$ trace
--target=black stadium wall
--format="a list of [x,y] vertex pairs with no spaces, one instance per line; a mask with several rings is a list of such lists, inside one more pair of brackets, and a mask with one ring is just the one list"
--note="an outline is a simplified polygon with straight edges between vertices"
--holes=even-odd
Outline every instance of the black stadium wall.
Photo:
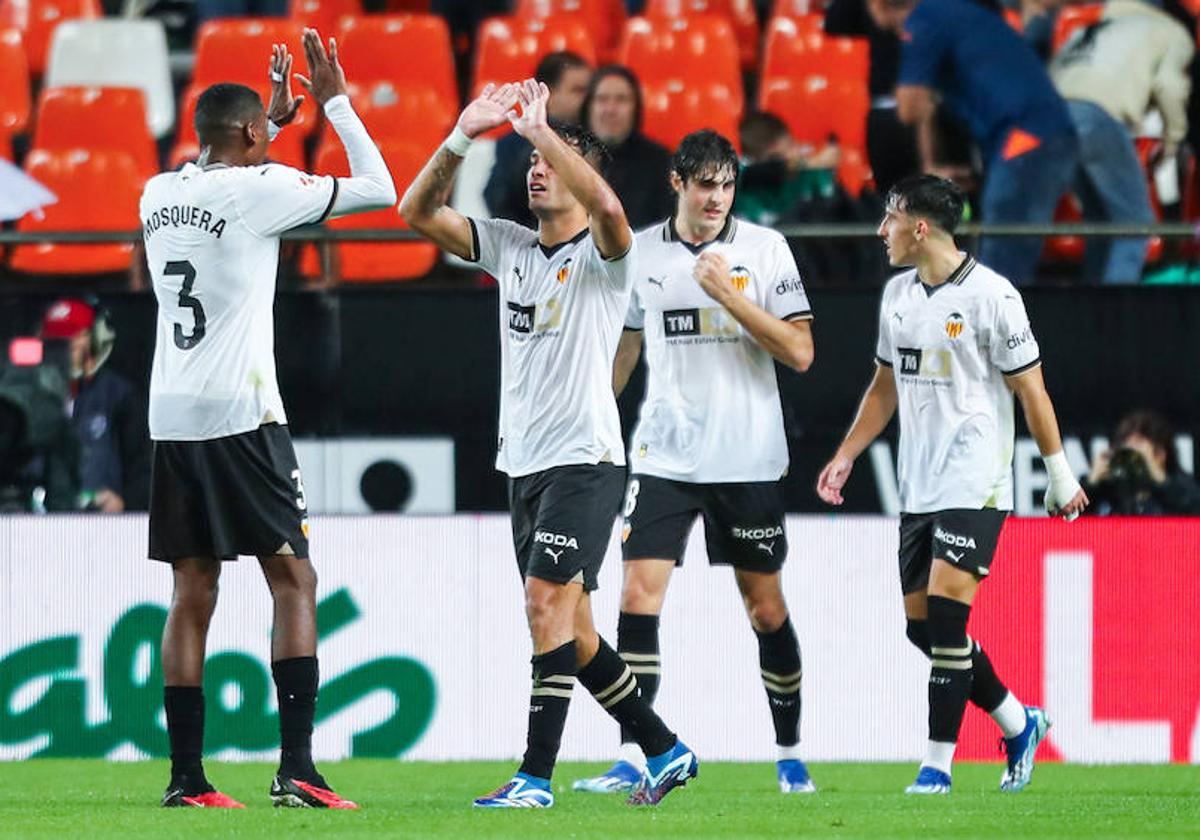
[[[438,435],[454,438],[458,510],[498,510],[506,507],[505,483],[492,467],[498,399],[498,328],[496,291],[345,288],[337,291],[280,293],[276,306],[276,339],[280,382],[295,437]],[[1027,290],[1024,294],[1043,355],[1045,376],[1065,434],[1085,440],[1109,433],[1121,415],[1132,408],[1149,407],[1166,412],[1186,435],[1200,430],[1200,291],[1176,288],[1056,288]],[[878,295],[877,290],[816,290],[813,295],[816,362],[807,374],[779,371],[793,465],[787,479],[789,506],[797,512],[824,509],[812,490],[816,476],[854,413],[861,391],[872,374]],[[130,293],[105,297],[119,336],[110,364],[144,386],[148,379],[154,340],[154,300],[151,295]],[[50,296],[30,291],[0,297],[0,337],[32,335]],[[846,510],[873,512],[881,510],[880,496],[864,455],[848,488]],[[626,430],[630,430],[645,381],[640,369],[620,403]]]

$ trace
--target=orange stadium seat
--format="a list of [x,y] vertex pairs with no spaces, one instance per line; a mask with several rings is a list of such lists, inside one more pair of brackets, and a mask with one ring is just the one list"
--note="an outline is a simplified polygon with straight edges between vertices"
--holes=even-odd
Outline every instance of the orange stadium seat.
[[[133,231],[139,226],[138,202],[146,178],[134,157],[126,152],[75,149],[67,151],[33,150],[27,157],[24,170],[58,196],[57,203],[44,207],[40,219],[31,213],[18,220],[17,231]],[[66,274],[100,273],[127,270],[131,263],[133,243],[77,244],[48,244],[15,245],[9,263],[13,270],[27,273]]]
[[1055,21],[1052,42],[1052,52],[1056,53],[1077,29],[1093,25],[1101,20],[1104,9],[1104,3],[1089,3],[1076,5],[1063,5],[1059,10]]
[[775,0],[771,13],[771,17],[786,16],[795,18],[808,17],[816,18],[819,24],[823,17],[824,0]]
[[729,93],[729,103],[739,121],[744,107],[744,100],[737,45],[730,22],[721,16],[708,15],[673,19],[641,17],[631,18],[626,24],[618,54],[618,61],[632,69],[644,86],[650,83],[676,79],[686,85],[724,86]]
[[18,28],[22,33],[31,77],[40,78],[45,70],[51,40],[54,30],[60,22],[70,19],[103,17],[99,0],[0,0],[0,27],[11,26]]
[[[350,96],[356,110],[372,137],[378,140],[403,140],[415,146],[432,152],[452,129],[458,113],[454,103],[446,101],[442,95],[432,88],[419,86],[404,87],[385,80],[364,84],[349,83]],[[326,136],[332,135],[333,130],[326,121],[325,128]]]
[[[424,242],[402,243],[367,243],[339,243],[334,246],[340,279],[348,281],[382,281],[419,277],[431,270],[437,259],[437,246]],[[383,140],[379,145],[399,193],[403,193],[429,157],[427,151],[402,141]],[[395,206],[376,211],[331,220],[328,224],[333,229],[356,229],[369,228],[408,229]],[[345,177],[350,172],[344,151],[337,139],[327,139],[318,150],[314,172]],[[300,268],[305,276],[320,276],[321,268],[316,246],[305,246]]]
[[815,76],[809,76],[803,79],[776,78],[763,88],[760,107],[784,119],[796,139],[818,148],[828,143],[832,134],[842,147],[862,151],[865,147],[866,119],[870,100],[865,80],[853,81]]
[[676,78],[664,81],[654,81],[643,84],[643,133],[672,151],[686,134],[704,128],[711,128],[729,139],[739,151],[738,118],[734,109],[730,90],[723,85],[687,85]]
[[25,131],[28,125],[31,108],[30,85],[27,61],[20,31],[12,27],[0,28],[0,136],[7,138]]
[[388,80],[398,88],[408,88],[417,85],[434,89],[457,115],[458,94],[449,29],[441,17],[422,14],[401,14],[343,18],[338,31],[338,41],[343,53],[342,60],[349,82],[358,84]]
[[810,21],[801,21],[788,17],[775,17],[768,25],[762,70],[763,87],[771,78],[801,78],[812,75],[866,82],[869,68],[869,46],[865,38],[859,38],[827,35]]
[[749,71],[757,67],[760,42],[760,27],[753,0],[647,0],[643,14],[649,17],[677,18],[711,14],[724,17],[731,23],[737,41],[742,69]]
[[195,60],[192,77],[192,85],[202,88],[217,82],[234,82],[257,87],[268,83],[269,62],[273,43],[286,43],[299,65],[297,69],[302,73],[304,64],[301,36],[304,26],[300,21],[281,18],[227,18],[208,21],[201,26],[196,39]]
[[[292,20],[301,22],[305,26],[317,29],[324,39],[337,34],[341,18],[347,16],[358,16],[362,14],[361,0],[289,0],[289,16]],[[304,61],[302,53],[294,58],[293,67],[294,72],[303,72]]]
[[564,15],[578,16],[585,21],[591,34],[598,63],[608,63],[615,59],[619,38],[627,16],[623,0],[517,0],[513,12],[515,17],[530,19],[544,19]]
[[387,14],[413,13],[428,14],[431,10],[431,4],[430,0],[385,0],[383,12]]
[[157,148],[147,126],[144,94],[137,88],[105,87],[56,87],[43,89],[38,102],[37,117],[32,146],[41,150],[63,151],[74,148],[84,148],[95,151],[126,151],[134,157],[142,173],[147,177],[159,172]]
[[531,77],[540,59],[549,53],[564,50],[574,51],[594,66],[596,57],[593,41],[585,20],[574,15],[546,19],[505,17],[490,18],[480,26],[477,36],[472,95],[477,95],[488,82],[501,83]]
[[[305,169],[304,138],[311,125],[314,112],[305,103],[301,108],[293,124],[285,127],[281,134],[270,144],[269,159],[301,169]],[[176,168],[185,162],[195,160],[200,151],[194,123],[196,105],[203,88],[191,86],[186,91],[181,102],[177,138],[169,156],[168,163],[169,168]],[[269,85],[255,86],[265,105],[269,98]]]

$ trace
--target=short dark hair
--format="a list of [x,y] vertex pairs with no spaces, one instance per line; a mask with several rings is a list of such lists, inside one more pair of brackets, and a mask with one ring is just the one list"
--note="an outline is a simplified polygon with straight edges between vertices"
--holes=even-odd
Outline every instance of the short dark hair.
[[732,143],[722,135],[710,129],[704,129],[687,134],[681,141],[671,158],[670,169],[685,183],[695,178],[729,169],[736,179],[739,169],[739,163],[737,154]]
[[610,159],[610,154],[606,146],[588,129],[579,125],[555,120],[551,120],[550,125],[557,135],[575,148],[582,157],[598,170],[603,171]]
[[604,79],[615,76],[625,79],[632,87],[635,105],[633,128],[634,133],[639,132],[642,124],[643,108],[642,92],[638,78],[632,70],[623,65],[611,64],[599,67],[593,74],[586,94],[581,107],[581,113],[584,124],[591,128],[589,121],[590,108],[600,84]]
[[746,114],[739,126],[739,135],[744,156],[751,161],[759,161],[770,147],[774,145],[782,138],[790,135],[787,124],[775,114],[765,111],[751,111]]
[[904,177],[889,190],[887,197],[887,205],[912,215],[924,217],[945,232],[953,234],[963,217],[965,195],[962,189],[951,181],[929,174],[917,174]]
[[550,53],[544,56],[537,65],[534,76],[537,81],[545,83],[550,89],[558,85],[567,71],[579,68],[587,69],[591,67],[584,58],[576,53],[564,50]]
[[1161,413],[1151,410],[1144,409],[1131,412],[1120,420],[1114,432],[1112,443],[1113,448],[1119,448],[1126,439],[1135,434],[1145,438],[1154,445],[1162,449],[1166,458],[1165,468],[1168,474],[1174,474],[1180,471],[1180,465],[1174,442],[1174,429],[1169,419]]
[[217,83],[204,90],[198,98],[194,118],[194,126],[201,146],[211,145],[226,133],[240,125],[256,119],[265,109],[258,93],[247,86],[231,83]]

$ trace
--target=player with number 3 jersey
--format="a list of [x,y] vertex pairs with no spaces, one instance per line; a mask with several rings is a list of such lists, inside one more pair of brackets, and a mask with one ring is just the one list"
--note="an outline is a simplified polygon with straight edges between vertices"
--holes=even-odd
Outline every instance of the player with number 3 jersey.
[[312,764],[311,737],[317,690],[315,573],[309,560],[306,503],[275,372],[273,313],[280,233],[327,217],[394,206],[397,194],[384,161],[350,105],[334,40],[327,50],[315,30],[305,30],[303,41],[309,76],[295,76],[321,106],[346,149],[352,174],[348,179],[313,175],[266,162],[271,137],[292,119],[304,98],[291,96],[291,55],[278,45],[270,59],[272,99],[268,110],[251,88],[232,84],[213,84],[198,99],[195,122],[202,149],[200,160],[149,180],[140,203],[147,257],[158,304],[157,335],[151,382],[149,419],[154,448],[150,513],[149,555],[173,565],[174,591],[163,638],[164,703],[171,746],[172,771],[163,806],[241,807],[209,784],[202,765],[204,701],[201,689],[207,630],[215,606],[221,561],[256,555],[275,601],[271,651],[280,714],[281,762],[269,793],[276,806],[355,808],[355,804],[336,795]]

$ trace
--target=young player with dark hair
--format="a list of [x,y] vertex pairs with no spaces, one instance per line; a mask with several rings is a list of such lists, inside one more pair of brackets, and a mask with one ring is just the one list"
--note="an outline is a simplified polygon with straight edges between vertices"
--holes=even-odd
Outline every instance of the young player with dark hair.
[[[813,363],[812,312],[794,259],[783,236],[731,216],[739,161],[730,141],[708,129],[686,136],[672,158],[670,181],[677,197],[675,215],[637,234],[641,263],[615,366],[614,389],[621,392],[637,361],[645,337],[649,384],[632,439],[623,536],[624,582],[618,630],[618,649],[637,676],[641,693],[653,703],[660,679],[659,618],[673,569],[681,564],[689,532],[697,517],[703,517],[709,563],[732,566],[758,645],[762,679],[773,720],[778,751],[777,777],[784,793],[816,790],[799,753],[801,663],[799,645],[782,591],[780,572],[787,552],[781,480],[789,461],[775,367],[776,360],[802,373]],[[575,789],[596,792],[619,791],[637,783],[642,758],[629,731],[622,731],[621,759],[601,777],[577,781]]]
[[[636,244],[620,201],[596,170],[601,146],[588,132],[578,128],[552,128],[546,117],[547,85],[534,81],[488,88],[461,113],[456,129],[419,174],[401,201],[401,212],[409,225],[449,252],[476,263],[499,281],[501,297],[501,404],[497,467],[508,474],[514,543],[534,650],[527,747],[519,772],[498,790],[474,800],[479,807],[550,807],[554,801],[550,780],[576,678],[651,756],[629,804],[653,804],[698,773],[697,758],[664,724],[638,693],[634,673],[594,629],[590,599],[620,506],[625,462],[617,408],[611,385],[612,367],[637,263]],[[537,232],[508,221],[465,218],[444,203],[453,178],[473,138],[507,121],[533,145],[527,179],[529,206],[538,220]]]
[[818,478],[817,493],[830,504],[839,505],[854,462],[899,411],[899,468],[901,506],[899,563],[908,639],[930,659],[928,746],[916,779],[907,791],[914,794],[949,794],[953,754],[968,699],[990,714],[1002,731],[1008,760],[1000,788],[1015,793],[1029,784],[1036,750],[1051,723],[1041,709],[1023,706],[999,679],[981,645],[966,633],[971,606],[982,579],[987,576],[1003,523],[1012,506],[1013,392],[1022,404],[1027,424],[1041,451],[1051,480],[1044,501],[1048,512],[1072,520],[1089,502],[1065,458],[1054,409],[1044,384],[1038,348],[1020,295],[1009,281],[958,249],[952,235],[963,213],[963,193],[954,184],[928,174],[902,179],[890,192],[879,232],[893,266],[914,266],[889,280],[882,295],[875,373],[845,439]]
[[345,146],[352,174],[348,179],[309,175],[285,166],[264,165],[271,135],[294,116],[303,97],[291,96],[291,56],[278,45],[271,60],[272,96],[269,112],[253,90],[237,84],[216,84],[201,94],[195,114],[202,161],[150,179],[140,202],[148,261],[158,305],[157,339],[151,380],[149,420],[154,447],[150,512],[149,555],[173,565],[174,591],[162,641],[165,708],[173,768],[163,806],[242,807],[208,783],[201,761],[204,730],[203,666],[209,624],[216,605],[221,561],[256,555],[274,600],[271,658],[280,714],[281,762],[269,793],[277,806],[357,808],[333,792],[312,762],[311,741],[317,689],[315,571],[309,559],[304,493],[275,374],[273,308],[280,234],[291,227],[394,205],[397,195],[384,161],[350,105],[335,43],[331,39],[328,54],[315,30],[305,30],[303,41],[309,76],[296,76],[319,104]]

